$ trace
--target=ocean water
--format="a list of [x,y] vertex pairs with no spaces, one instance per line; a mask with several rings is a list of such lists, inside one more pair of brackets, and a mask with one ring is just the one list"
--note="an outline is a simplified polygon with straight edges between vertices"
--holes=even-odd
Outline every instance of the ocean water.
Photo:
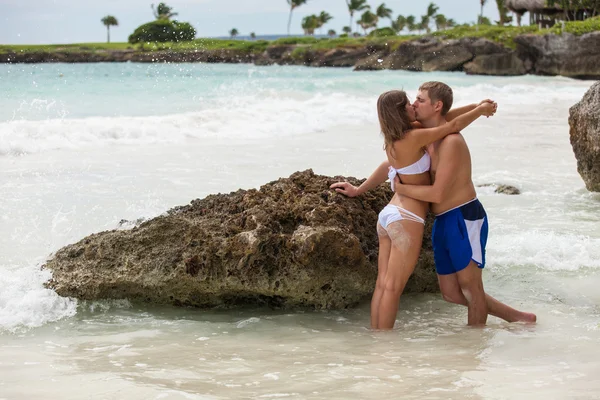
[[[394,396],[407,399],[600,399],[600,290],[600,194],[588,193],[579,175],[569,142],[568,111],[593,83],[557,77],[477,77],[460,73],[360,72],[342,69],[242,65],[130,64],[76,64],[0,65],[0,399],[234,399],[243,398],[338,399],[379,399]],[[42,284],[51,276],[38,268],[54,251],[91,233],[119,227],[119,221],[155,217],[170,208],[213,193],[252,188],[309,167],[319,174],[367,177],[384,157],[375,106],[378,94],[392,88],[404,88],[413,98],[421,81],[442,80],[454,87],[456,106],[491,98],[500,104],[495,117],[477,121],[463,132],[472,152],[475,184],[506,183],[522,189],[519,196],[497,195],[490,186],[477,188],[491,222],[484,282],[487,292],[515,307],[538,314],[537,325],[508,324],[490,316],[486,329],[467,328],[465,308],[445,303],[438,295],[406,295],[402,299],[394,332],[370,332],[368,303],[344,311],[200,310],[133,304],[126,300],[85,302],[60,297]]]

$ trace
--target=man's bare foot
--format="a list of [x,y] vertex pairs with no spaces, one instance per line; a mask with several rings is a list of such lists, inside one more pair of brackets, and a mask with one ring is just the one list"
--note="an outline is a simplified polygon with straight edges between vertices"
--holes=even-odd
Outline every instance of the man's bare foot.
[[536,323],[537,319],[536,315],[532,313],[522,312],[520,312],[518,317],[516,321],[513,322],[519,322]]

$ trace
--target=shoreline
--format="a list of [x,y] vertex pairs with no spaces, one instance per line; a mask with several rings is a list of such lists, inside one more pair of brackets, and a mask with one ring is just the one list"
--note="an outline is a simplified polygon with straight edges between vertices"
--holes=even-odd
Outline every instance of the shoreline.
[[0,63],[80,63],[113,62],[167,63],[174,62],[233,63],[251,63],[257,65],[302,65],[312,67],[353,67],[355,71],[394,70],[405,70],[418,72],[449,71],[460,71],[475,75],[513,76],[526,75],[563,76],[577,79],[594,80],[600,79],[600,30],[578,35],[567,33],[520,33],[509,36],[508,31],[496,31],[483,35],[429,35],[417,37],[376,37],[324,39],[306,38],[280,39],[272,42],[199,39],[193,42],[137,45],[133,46],[124,43],[38,46],[0,46]]

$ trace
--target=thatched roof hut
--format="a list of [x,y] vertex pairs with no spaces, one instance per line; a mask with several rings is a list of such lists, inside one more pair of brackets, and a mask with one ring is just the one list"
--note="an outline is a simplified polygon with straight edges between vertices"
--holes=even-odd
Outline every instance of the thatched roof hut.
[[506,0],[506,7],[511,11],[522,14],[526,12],[537,13],[555,13],[561,10],[557,5],[549,6],[547,4],[547,0]]
[[516,13],[519,24],[520,26],[520,18],[524,13],[529,12],[530,16],[530,24],[540,24],[543,26],[552,26],[558,20],[583,20],[595,15],[597,10],[588,6],[586,7],[570,9],[566,12],[557,4],[549,6],[547,0],[506,0],[505,6],[511,11]]

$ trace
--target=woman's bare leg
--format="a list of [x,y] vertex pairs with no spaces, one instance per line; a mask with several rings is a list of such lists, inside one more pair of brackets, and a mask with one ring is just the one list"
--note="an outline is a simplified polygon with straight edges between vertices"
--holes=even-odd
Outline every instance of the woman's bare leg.
[[388,227],[388,234],[391,240],[391,250],[384,281],[384,286],[378,310],[378,318],[377,329],[392,329],[395,322],[400,298],[405,286],[417,263],[421,248],[424,226],[422,223],[405,220],[391,223]]
[[391,240],[384,228],[378,223],[377,226],[377,230],[379,241],[378,268],[378,274],[375,288],[371,302],[371,329],[379,329],[378,324],[378,313],[380,301],[384,290],[384,281],[386,274],[392,245]]

